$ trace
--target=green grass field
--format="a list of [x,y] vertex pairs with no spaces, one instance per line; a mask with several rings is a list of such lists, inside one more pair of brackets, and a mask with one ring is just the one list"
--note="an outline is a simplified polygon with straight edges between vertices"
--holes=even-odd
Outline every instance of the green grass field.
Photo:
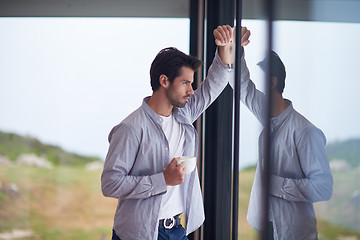
[[[41,239],[62,240],[66,239],[77,240],[89,240],[110,239],[114,213],[116,206],[116,200],[103,197],[100,188],[100,180],[101,170],[95,171],[89,171],[81,167],[66,167],[60,166],[53,169],[47,169],[19,166],[0,166],[0,181],[3,187],[10,183],[16,183],[19,193],[14,195],[5,194],[4,191],[0,191],[0,235],[15,229],[32,231],[31,236],[20,238],[26,240]],[[239,239],[257,239],[257,234],[246,221],[246,214],[254,173],[253,168],[240,172],[239,209]],[[336,215],[323,218],[335,205],[328,206],[320,203],[315,207],[319,208],[318,225],[321,239],[355,240],[360,239],[360,234],[352,230],[331,223]],[[352,181],[359,175],[339,174],[333,176],[335,180],[334,202],[330,204],[340,204],[337,212],[333,210],[330,214],[337,214],[344,211],[343,206],[339,202],[342,196],[347,194],[343,186],[343,181],[347,183],[346,176]],[[359,209],[352,213],[355,217],[359,215]],[[353,187],[348,187],[349,192]]]
[[[314,203],[317,217],[319,236],[319,240],[360,240],[360,228],[356,228],[360,223],[360,213],[359,204],[352,204],[351,201],[352,193],[360,187],[359,174],[355,169],[354,171],[338,172],[333,174],[334,182],[334,188],[333,195],[330,201]],[[258,239],[258,235],[249,225],[246,220],[246,213],[250,195],[251,187],[255,172],[253,168],[241,172],[239,178],[240,183],[239,200],[239,239]]]
[[88,171],[83,168],[65,167],[59,167],[52,169],[46,169],[27,167],[2,167],[0,169],[0,180],[4,186],[7,183],[16,183],[20,193],[16,196],[8,196],[3,194],[0,198],[0,233],[10,231],[14,229],[32,230],[33,236],[24,239],[51,239],[62,240],[66,239],[89,240],[110,239],[114,213],[117,200],[103,197],[100,188],[100,177],[101,171]]

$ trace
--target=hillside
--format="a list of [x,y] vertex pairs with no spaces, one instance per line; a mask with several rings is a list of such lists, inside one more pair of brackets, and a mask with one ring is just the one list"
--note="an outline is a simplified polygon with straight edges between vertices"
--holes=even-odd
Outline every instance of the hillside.
[[329,143],[326,148],[327,153],[330,161],[333,160],[346,160],[346,162],[348,162],[351,167],[356,167],[359,165],[360,161],[360,139],[352,139],[344,141]]
[[[2,237],[7,234],[21,231],[27,233],[27,237],[13,239],[32,240],[74,240],[88,240],[111,239],[111,233],[114,213],[117,203],[116,199],[104,197],[101,192],[100,183],[101,170],[91,171],[85,169],[66,166],[59,166],[51,169],[37,168],[22,166],[1,166],[0,171],[0,181],[4,187],[0,192],[0,239],[11,239]],[[316,207],[321,210],[318,215],[319,240],[328,240],[332,239],[345,240],[360,240],[360,232],[344,227],[343,222],[338,222],[346,217],[356,217],[356,210],[352,209],[347,210],[343,204],[339,205],[335,197],[330,206],[321,201]],[[239,193],[239,239],[254,240],[259,239],[257,233],[246,221],[247,206],[248,206],[252,182],[256,171],[251,168],[240,172],[239,181],[240,186]],[[344,192],[343,182],[348,178],[348,174],[335,175],[336,186],[334,196],[348,196],[348,189]],[[18,193],[8,194],[6,188],[10,184],[17,185]],[[344,181],[339,181],[339,177],[344,177]],[[345,210],[344,214],[338,215]],[[348,213],[352,210],[353,214]]]
[[[3,236],[20,231],[28,236],[15,239],[32,240],[45,239],[58,240],[67,239],[88,240],[110,239],[114,212],[116,208],[116,199],[107,198],[102,195],[100,183],[101,169],[91,170],[81,167],[71,167],[99,159],[83,157],[63,151],[60,147],[44,144],[34,138],[0,132],[0,155],[5,155],[14,162],[21,153],[33,153],[39,156],[45,155],[56,167],[50,169],[44,168],[37,168],[19,165],[4,165],[0,167],[0,239],[10,239]],[[337,239],[360,240],[359,225],[359,201],[355,194],[358,189],[359,171],[334,171],[334,193],[330,201],[316,203],[315,207],[318,221],[319,240]],[[239,239],[255,240],[259,238],[256,231],[252,229],[245,219],[255,172],[255,167],[250,167],[241,171],[239,177]],[[329,144],[328,149],[329,159],[350,159],[341,148],[346,148],[350,152],[356,152],[359,142],[347,141]],[[356,164],[360,161],[355,159]]]
[[6,156],[10,161],[15,161],[20,155],[25,153],[27,154],[32,153],[38,156],[44,157],[50,162],[55,165],[83,165],[87,163],[101,160],[97,157],[87,157],[72,153],[67,152],[57,146],[46,144],[41,142],[35,138],[31,137],[27,137],[12,133],[7,133],[0,131],[0,155]]

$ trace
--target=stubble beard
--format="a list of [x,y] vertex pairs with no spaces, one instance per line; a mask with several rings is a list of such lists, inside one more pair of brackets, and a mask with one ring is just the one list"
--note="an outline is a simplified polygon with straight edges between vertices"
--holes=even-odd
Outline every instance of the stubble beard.
[[[177,100],[177,98],[176,94],[172,94],[174,93],[174,91],[172,87],[171,87],[166,91],[166,95],[167,97],[169,102],[175,107],[181,108],[185,107],[185,106],[187,102],[185,101],[186,102],[181,102]],[[191,97],[188,95],[181,98],[184,99],[187,97]]]

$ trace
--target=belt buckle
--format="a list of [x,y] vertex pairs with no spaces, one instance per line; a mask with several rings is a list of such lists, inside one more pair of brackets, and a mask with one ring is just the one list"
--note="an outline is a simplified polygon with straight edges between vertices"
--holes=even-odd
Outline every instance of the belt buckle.
[[[173,228],[173,227],[175,224],[175,218],[173,217],[168,218],[164,219],[163,224],[163,225],[165,229],[169,229]],[[170,222],[170,223],[168,226],[167,223],[169,220]]]

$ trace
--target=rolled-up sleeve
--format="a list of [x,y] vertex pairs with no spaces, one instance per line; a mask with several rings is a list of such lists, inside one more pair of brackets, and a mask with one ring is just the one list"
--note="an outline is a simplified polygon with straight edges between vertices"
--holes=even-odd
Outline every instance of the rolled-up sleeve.
[[166,193],[166,185],[164,176],[162,172],[146,176],[131,176],[129,173],[134,163],[137,154],[137,150],[139,147],[139,141],[135,134],[136,131],[131,127],[121,123],[114,133],[112,133],[108,154],[107,154],[101,179],[101,184],[103,195],[109,197],[128,199],[135,199],[148,198],[155,195]]
[[297,152],[303,173],[306,177],[301,179],[288,178],[284,178],[280,176],[271,175],[270,194],[288,201],[303,201],[310,202],[325,201],[331,198],[333,187],[333,179],[331,173],[327,156],[325,150],[326,139],[321,130],[314,127],[309,127],[301,131],[297,140]]

